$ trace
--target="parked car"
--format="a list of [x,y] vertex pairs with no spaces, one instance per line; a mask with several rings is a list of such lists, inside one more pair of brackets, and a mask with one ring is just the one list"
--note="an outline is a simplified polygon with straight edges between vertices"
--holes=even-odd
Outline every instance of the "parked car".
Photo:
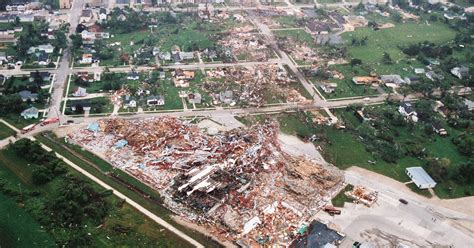
[[407,203],[409,202],[404,199],[399,199],[400,202],[406,205],[407,204],[409,204]]

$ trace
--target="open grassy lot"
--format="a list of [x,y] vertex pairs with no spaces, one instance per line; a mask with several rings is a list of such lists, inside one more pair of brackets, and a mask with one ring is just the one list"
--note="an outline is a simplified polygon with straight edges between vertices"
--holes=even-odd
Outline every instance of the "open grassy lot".
[[339,194],[334,197],[331,201],[333,206],[336,207],[343,207],[345,202],[352,202],[352,199],[346,196],[345,193],[345,192],[350,191],[353,189],[353,185],[348,184],[345,188],[340,191]]
[[16,134],[16,132],[4,124],[5,123],[0,122],[0,140],[4,139],[15,134]]
[[293,29],[289,30],[276,30],[272,32],[278,37],[290,37],[297,41],[301,43],[305,43],[307,46],[311,47],[315,47],[315,42],[312,36],[303,29]]
[[[363,64],[370,66],[373,70],[379,74],[403,74],[403,70],[400,69],[407,67],[407,58],[397,46],[405,46],[422,42],[426,40],[433,43],[438,44],[450,41],[455,37],[455,31],[443,23],[439,22],[434,22],[429,25],[422,23],[407,22],[398,24],[394,27],[375,31],[370,28],[361,28],[357,29],[353,32],[347,32],[342,35],[348,45],[348,51],[351,58],[357,58],[362,60]],[[368,36],[367,45],[356,46],[350,45],[352,38],[361,39]],[[391,65],[386,65],[381,63],[384,51],[389,54],[395,64]]]
[[[162,205],[161,198],[158,192],[152,189],[133,177],[122,171],[114,168],[107,162],[86,150],[78,146],[65,143],[63,139],[59,139],[52,136],[48,132],[47,136],[38,135],[36,138],[87,171],[106,183],[118,190],[125,195],[174,226],[207,247],[219,247],[221,246],[208,237],[197,232],[179,225],[170,217],[171,212]],[[172,235],[168,239],[172,241],[176,238]],[[159,232],[167,235],[166,232]]]
[[19,116],[21,115],[17,114],[19,115],[13,114],[8,114],[1,117],[3,119],[12,125],[19,129],[20,129],[34,123],[36,123],[40,121],[38,120],[42,118],[42,113],[39,114],[39,119],[25,119]]
[[274,21],[279,23],[280,24],[280,28],[299,28],[298,19],[296,16],[278,16],[274,18]]
[[[0,244],[3,247],[55,247],[55,243],[51,236],[46,233],[40,226],[22,207],[22,206],[9,197],[1,193],[0,194],[0,214],[2,217],[2,221],[0,221]],[[0,176],[3,176],[1,169],[0,171]]]
[[[331,83],[336,83],[337,87],[334,92],[328,94],[321,90],[320,91],[326,98],[331,99],[349,97],[370,96],[379,94],[375,88],[369,86],[359,85],[354,84],[351,77],[362,75],[368,75],[362,68],[356,67],[353,68],[349,65],[335,65],[330,67],[343,74],[344,74],[345,79],[336,79],[332,78],[328,80]],[[320,84],[319,79],[309,79],[314,82],[316,86]]]
[[[2,240],[13,242],[30,241],[29,247],[34,244],[39,247],[47,247],[52,245],[51,236],[57,242],[61,242],[64,234],[60,229],[65,227],[53,227],[54,233],[45,233],[35,221],[40,221],[45,203],[54,201],[57,194],[56,190],[65,183],[64,177],[75,176],[85,178],[73,170],[68,169],[68,174],[57,177],[45,185],[38,186],[31,183],[31,177],[23,175],[31,175],[33,168],[24,159],[20,158],[13,152],[9,150],[1,150],[0,155],[0,178],[4,184],[2,186],[4,192],[10,192],[9,195],[0,195],[0,199],[7,198],[9,200],[3,201],[0,210],[4,211],[4,207],[9,206],[8,213],[12,215],[21,214],[24,218],[15,223],[11,222],[7,218],[7,222],[2,221],[1,227],[9,228],[6,236],[0,234]],[[129,205],[113,195],[106,196],[106,200],[111,204],[111,208],[103,224],[98,227],[92,223],[85,225],[86,232],[90,233],[91,245],[95,247],[117,247],[118,245],[128,247],[136,246],[147,247],[190,247],[187,243],[146,217],[142,215]],[[29,232],[30,236],[25,236],[25,240],[11,240],[10,234],[11,230],[15,230],[13,238],[16,239],[25,232]],[[91,187],[100,192],[104,189],[90,181]],[[22,205],[26,211],[19,211]],[[20,192],[15,187],[22,187]],[[17,226],[20,229],[9,229]]]

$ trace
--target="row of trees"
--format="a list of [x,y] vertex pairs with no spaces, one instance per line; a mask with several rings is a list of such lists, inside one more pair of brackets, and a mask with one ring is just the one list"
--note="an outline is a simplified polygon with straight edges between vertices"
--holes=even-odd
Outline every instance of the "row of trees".
[[92,241],[90,237],[87,233],[87,225],[100,225],[110,212],[113,206],[107,198],[112,192],[107,190],[101,191],[96,190],[92,185],[75,175],[67,173],[67,169],[63,162],[56,157],[53,153],[48,153],[37,144],[27,139],[23,139],[9,145],[8,150],[12,151],[17,156],[27,160],[30,164],[29,168],[33,168],[32,179],[33,183],[39,186],[33,189],[26,187],[22,187],[7,180],[0,180],[0,192],[10,197],[14,197],[17,202],[22,203],[25,209],[55,240],[58,246],[71,247],[88,247],[92,245]]

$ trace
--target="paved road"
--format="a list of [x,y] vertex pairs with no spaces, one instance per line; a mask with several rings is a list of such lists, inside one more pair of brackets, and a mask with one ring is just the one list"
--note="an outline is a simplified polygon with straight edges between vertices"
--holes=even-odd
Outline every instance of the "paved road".
[[[204,246],[173,226],[168,223],[162,219],[146,209],[139,204],[134,201],[121,193],[112,187],[86,171],[66,158],[57,153],[56,152],[56,156],[62,159],[66,163],[70,166],[96,183],[108,190],[112,190],[114,195],[122,199],[125,199],[127,203],[134,207],[143,214],[156,222],[165,228],[176,234],[176,235],[190,243],[196,247],[200,248]],[[47,152],[53,151],[52,149],[41,143],[41,145]]]
[[314,101],[318,103],[324,101],[317,92],[313,84],[307,81],[307,80],[298,69],[297,67],[289,57],[288,54],[281,50],[276,43],[276,40],[272,32],[267,25],[261,22],[258,16],[256,16],[255,12],[249,12],[250,19],[255,25],[259,30],[266,40],[267,44],[271,46],[273,50],[277,52],[281,59],[281,63],[287,65],[291,71],[297,78],[299,81],[310,94],[313,98]]
[[[53,89],[50,100],[50,106],[47,112],[47,117],[52,118],[60,117],[59,111],[63,95],[64,89],[66,86],[66,80],[71,71],[69,64],[71,60],[71,47],[72,45],[69,39],[67,48],[63,52],[63,56],[58,68],[56,72],[55,82],[53,82]],[[74,33],[79,22],[80,17],[84,4],[84,0],[74,0],[71,10],[68,12],[70,13],[69,20],[70,26],[68,40],[70,35]]]
[[[366,172],[365,170],[356,168],[351,168],[345,171],[345,179],[347,183],[354,185],[362,185],[368,188],[379,192],[379,201],[371,208],[343,208],[343,215],[334,218],[332,221],[338,224],[350,235],[359,236],[362,232],[377,229],[396,235],[396,233],[407,240],[404,242],[412,242],[426,246],[428,242],[432,242],[430,246],[435,244],[448,245],[454,245],[454,247],[469,247],[474,243],[474,239],[471,233],[466,232],[453,224],[452,220],[460,219],[474,223],[474,217],[464,213],[445,208],[439,204],[432,204],[433,200],[422,197],[404,187],[401,183],[372,172]],[[408,201],[408,205],[401,204],[398,200],[402,198]]]

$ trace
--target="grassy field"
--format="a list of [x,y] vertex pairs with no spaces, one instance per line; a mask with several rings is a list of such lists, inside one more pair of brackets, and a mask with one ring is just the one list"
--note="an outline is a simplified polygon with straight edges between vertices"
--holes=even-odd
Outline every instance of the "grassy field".
[[[31,124],[39,122],[40,121],[37,119],[25,119],[16,114],[7,114],[7,115],[0,117],[12,125],[19,129],[20,129]],[[42,113],[39,114],[39,119],[42,117]]]
[[108,163],[100,158],[78,146],[66,144],[63,139],[49,139],[39,135],[35,137],[40,141],[53,149],[73,162],[98,178],[116,189],[139,204],[190,236],[202,244],[207,247],[221,247],[216,242],[198,232],[179,225],[170,217],[171,212],[161,204],[161,197],[159,193],[145,185],[141,182],[122,171],[114,168]]
[[16,132],[4,124],[0,122],[0,140],[4,139],[15,134]]
[[332,205],[335,207],[344,207],[345,202],[352,202],[352,199],[346,196],[345,193],[345,192],[350,191],[353,189],[353,185],[348,184],[345,188],[338,193],[331,201]]
[[[326,93],[321,90],[320,91],[326,98],[331,99],[349,97],[355,97],[376,95],[379,94],[377,90],[372,87],[368,86],[361,85],[357,85],[352,82],[352,77],[360,75],[367,75],[367,73],[360,68],[353,68],[348,65],[335,65],[330,67],[343,74],[344,74],[345,78],[341,80],[332,78],[328,80],[331,83],[336,83],[337,87],[334,92],[330,93],[331,94]],[[318,79],[313,78],[309,80],[312,80],[317,86],[319,83]]]
[[[33,218],[15,201],[1,193],[0,194],[0,216],[2,216],[2,220],[0,222],[0,246],[5,247],[55,247],[55,243],[51,236],[47,234]],[[2,171],[0,169],[0,175],[3,179]]]
[[[453,39],[455,35],[455,31],[444,24],[440,22],[435,22],[428,25],[422,23],[421,24],[410,22],[409,23],[397,24],[394,28],[383,29],[375,31],[370,28],[361,28],[357,29],[353,32],[347,32],[342,35],[348,45],[348,51],[351,58],[357,58],[362,60],[363,64],[372,67],[374,71],[380,74],[392,73],[403,74],[403,68],[409,67],[406,61],[407,57],[398,47],[422,42],[426,40],[437,44],[447,42]],[[369,37],[367,45],[357,46],[350,46],[352,38],[361,39],[366,36]],[[389,54],[395,64],[387,65],[381,63],[384,51]]]
[[278,16],[274,18],[274,21],[279,23],[280,24],[280,28],[298,28],[299,26],[298,22],[298,18],[294,16]]
[[[113,195],[106,197],[110,202],[112,207],[102,226],[98,228],[94,225],[89,224],[86,228],[87,232],[91,233],[92,243],[94,247],[115,247],[119,246],[130,247],[135,246],[148,247],[152,246],[163,247],[189,247],[188,243],[182,240],[153,221],[144,216],[129,205]],[[25,195],[7,196],[14,203],[20,201],[33,219],[39,218],[41,214],[42,209],[41,205],[50,200],[55,194],[54,189],[61,186],[64,181],[63,176],[57,177],[46,185],[39,186],[31,184],[31,175],[32,169],[26,160],[17,156],[15,153],[9,150],[2,150],[0,153],[0,178],[9,185],[19,186]],[[47,242],[39,247],[46,247],[49,241],[48,237],[45,233],[38,230],[38,225],[31,220],[25,218],[23,227],[17,231],[14,227],[18,227],[23,222],[7,222],[0,224],[0,228],[3,224],[7,230],[15,230],[15,235],[19,235],[25,232],[30,232],[30,237],[25,237],[25,240],[29,240],[31,244],[42,242]],[[18,207],[12,207],[7,210],[12,216],[20,213]],[[68,169],[69,173],[82,178],[87,179],[77,172]],[[50,235],[57,239],[61,239],[61,232],[57,232]],[[103,191],[103,188],[90,182],[97,191]],[[117,231],[119,227],[126,232]],[[0,212],[3,211],[3,200]],[[37,233],[38,235],[31,236],[31,233]],[[4,236],[6,240],[11,238],[8,236]],[[31,194],[32,189],[37,193]],[[54,229],[59,231],[60,227]]]
[[273,31],[276,36],[279,37],[290,37],[294,39],[294,40],[303,44],[303,43],[310,47],[315,47],[315,42],[313,37],[303,29],[292,29],[290,30],[277,30]]

